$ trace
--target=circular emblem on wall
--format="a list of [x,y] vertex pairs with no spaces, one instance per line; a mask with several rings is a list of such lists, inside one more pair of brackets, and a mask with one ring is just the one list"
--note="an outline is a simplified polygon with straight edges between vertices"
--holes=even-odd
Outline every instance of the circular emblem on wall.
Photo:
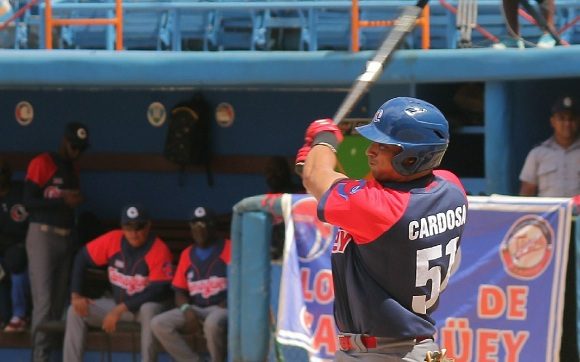
[[25,208],[22,204],[16,204],[11,207],[10,212],[10,216],[13,221],[18,223],[21,222],[25,221],[28,216],[28,214]]
[[163,104],[159,102],[154,102],[149,105],[147,112],[147,117],[148,121],[152,126],[156,127],[160,127],[165,123],[166,119],[166,110]]
[[217,124],[221,127],[225,128],[229,127],[233,124],[235,116],[234,107],[230,104],[225,102],[221,102],[216,108],[215,113],[215,117]]
[[25,126],[29,125],[32,121],[34,116],[34,111],[33,107],[29,102],[25,101],[21,101],[16,105],[15,110],[15,117],[17,121],[20,125]]
[[527,215],[517,220],[511,227],[505,236],[500,246],[500,256],[505,268],[506,272],[517,279],[527,280],[534,279],[543,273],[543,272],[549,264],[553,253],[553,245],[554,233],[552,227],[544,218],[534,215]]

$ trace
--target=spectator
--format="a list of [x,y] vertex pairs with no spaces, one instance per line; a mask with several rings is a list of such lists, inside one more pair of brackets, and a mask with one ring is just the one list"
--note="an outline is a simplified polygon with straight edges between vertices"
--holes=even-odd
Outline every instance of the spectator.
[[[26,246],[32,295],[32,326],[33,332],[38,325],[48,320],[61,319],[67,294],[72,244],[71,234],[74,224],[75,209],[84,200],[80,190],[79,174],[75,162],[89,146],[89,134],[85,125],[76,122],[67,124],[59,150],[55,153],[43,153],[33,158],[28,166],[24,189],[24,201],[31,218],[26,239]],[[33,342],[33,361],[47,361],[50,343],[48,334],[40,331],[34,334],[35,338]]]
[[[518,8],[520,0],[502,0],[503,6],[503,15],[504,13],[507,29],[510,37],[500,43],[496,43],[493,47],[497,49],[504,49],[508,47],[515,48],[519,48],[523,49],[525,46],[523,41],[520,35],[520,31],[518,15]],[[552,29],[554,29],[555,0],[536,0],[540,5],[542,14],[546,20],[547,25]],[[538,40],[537,47],[542,48],[550,48],[554,47],[556,43],[552,36],[548,33],[544,33]]]
[[550,138],[531,150],[528,155],[520,174],[521,185],[519,195],[524,196],[563,197],[572,197],[580,194],[580,139],[579,134],[580,124],[580,108],[577,100],[570,96],[566,96],[557,100],[552,109],[552,115],[549,120],[554,133]]
[[19,332],[27,329],[29,308],[30,290],[27,269],[26,251],[24,242],[28,225],[28,215],[23,205],[23,184],[12,180],[11,168],[4,160],[0,160],[0,269],[6,272],[0,284],[0,311],[2,320],[10,322],[4,327],[4,332]]
[[[150,327],[152,318],[163,310],[164,304],[170,296],[170,282],[173,276],[172,257],[170,250],[162,240],[150,233],[151,222],[145,209],[138,204],[131,204],[123,209],[121,217],[121,230],[110,231],[91,241],[76,254],[73,270],[71,305],[68,310],[64,346],[64,361],[82,361],[86,336],[87,325],[101,328],[110,334],[116,330],[118,321],[138,321],[141,325],[141,347],[142,361],[156,361],[158,348]],[[109,280],[113,288],[114,298],[103,297],[92,301],[83,294],[83,273],[90,266],[107,266]]]
[[152,320],[152,328],[155,335],[168,353],[177,361],[198,361],[199,357],[184,340],[180,333],[198,333],[202,327],[207,341],[207,345],[212,361],[225,361],[227,349],[227,266],[230,260],[230,241],[218,238],[216,232],[216,219],[214,214],[210,209],[203,207],[196,207],[190,223],[191,233],[194,244],[182,251],[173,283],[173,287],[175,291],[175,301],[177,308],[158,315]]

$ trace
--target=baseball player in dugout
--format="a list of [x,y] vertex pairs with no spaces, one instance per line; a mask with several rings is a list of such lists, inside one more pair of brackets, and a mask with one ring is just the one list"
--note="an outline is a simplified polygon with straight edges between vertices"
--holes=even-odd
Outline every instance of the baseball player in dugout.
[[28,215],[23,205],[23,182],[12,180],[12,170],[6,161],[0,159],[0,322],[5,323],[4,332],[21,332],[27,329],[27,324],[29,309],[30,288],[28,279],[25,240],[28,224]]
[[194,352],[181,333],[199,334],[203,331],[207,344],[208,351],[213,362],[221,362],[226,360],[227,353],[227,266],[230,260],[230,241],[218,237],[216,231],[216,219],[213,211],[201,206],[194,209],[193,217],[190,222],[191,233],[194,244],[185,249],[181,254],[176,273],[173,282],[176,308],[156,316],[152,323],[152,328],[156,337],[170,355],[178,362],[192,362],[201,361],[200,356]]
[[[118,321],[139,322],[141,326],[141,360],[148,362],[157,361],[158,347],[150,327],[152,318],[166,308],[170,299],[170,283],[173,277],[172,255],[166,244],[159,238],[150,232],[151,222],[145,207],[138,204],[130,204],[123,208],[121,215],[121,229],[110,231],[87,243],[76,255],[73,267],[71,289],[71,305],[68,309],[63,353],[65,362],[82,361],[87,330],[87,326],[100,327],[106,332],[111,333],[116,331]],[[113,290],[113,298],[103,297],[92,301],[83,295],[83,276],[86,268],[107,266],[108,278]]]
[[448,283],[466,220],[467,204],[466,194],[458,178],[451,172],[433,169],[439,166],[449,142],[448,122],[442,113],[433,105],[415,98],[400,97],[389,100],[380,107],[369,124],[355,128],[361,135],[371,141],[366,151],[372,179],[351,179],[335,170],[337,165],[336,150],[344,137],[331,119],[316,120],[307,128],[304,146],[298,151],[297,166],[303,165],[301,174],[305,188],[318,200],[318,215],[321,220],[339,227],[331,257],[335,299],[334,304],[334,317],[339,333],[339,349],[335,356],[337,361],[446,361],[445,352],[434,342],[435,324],[430,315],[437,308],[441,294]]
[[[29,224],[26,240],[26,246],[32,295],[32,330],[45,321],[61,319],[66,299],[72,252],[72,240],[71,235],[74,225],[75,209],[84,200],[80,190],[79,173],[75,162],[89,146],[89,135],[87,127],[80,123],[74,122],[66,125],[64,136],[57,152],[48,152],[40,154],[30,161],[25,178],[24,195],[25,206],[29,214]],[[33,361],[48,361],[51,343],[48,335],[38,330],[33,341]]]
[[580,105],[577,100],[570,96],[565,96],[557,100],[552,108],[552,114],[549,121],[554,134],[548,139],[532,149],[529,153],[520,174],[520,196],[558,197],[572,197],[580,195]]

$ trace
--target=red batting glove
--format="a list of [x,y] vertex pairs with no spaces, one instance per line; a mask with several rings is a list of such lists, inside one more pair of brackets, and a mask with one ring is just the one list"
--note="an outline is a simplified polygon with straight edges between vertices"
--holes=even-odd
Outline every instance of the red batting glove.
[[332,132],[337,139],[338,143],[342,142],[343,138],[342,132],[340,130],[333,122],[332,119],[321,119],[313,121],[309,126],[306,131],[305,138],[305,145],[310,146],[312,142],[316,137],[319,134],[323,132]]
[[303,147],[299,149],[296,158],[295,167],[295,171],[298,175],[302,176],[302,170],[306,159],[311,149],[311,145],[304,145]]

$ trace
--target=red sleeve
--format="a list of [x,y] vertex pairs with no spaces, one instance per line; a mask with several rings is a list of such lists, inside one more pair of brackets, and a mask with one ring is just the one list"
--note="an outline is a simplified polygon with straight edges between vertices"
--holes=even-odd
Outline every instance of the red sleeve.
[[168,247],[161,239],[157,238],[154,242],[154,244],[149,252],[145,257],[146,262],[149,267],[149,279],[151,282],[160,281],[171,281],[173,278],[173,274],[172,255]]
[[186,275],[188,269],[190,265],[190,257],[189,257],[192,247],[193,246],[186,247],[186,249],[182,251],[175,275],[172,283],[173,287],[180,289],[188,290]]
[[456,175],[449,171],[445,170],[434,170],[433,173],[437,176],[446,180],[454,184],[458,187],[460,188],[464,195],[466,195],[466,192],[464,187],[459,179]]
[[26,173],[25,179],[32,182],[36,184],[40,187],[43,187],[52,177],[57,170],[57,168],[51,156],[47,153],[44,153],[31,160]]
[[220,253],[220,258],[228,265],[230,264],[231,256],[231,241],[230,239],[226,239],[224,245],[224,247],[221,254]]
[[357,180],[347,179],[338,182],[329,189],[320,201],[318,207],[318,215],[321,220],[340,227],[351,234],[357,244],[364,244],[372,241],[391,228],[403,215],[407,207],[410,197],[408,193],[385,188],[374,180]]
[[119,251],[121,246],[121,241],[123,234],[121,230],[114,230],[100,236],[89,242],[86,246],[87,252],[92,261],[98,266],[103,266],[107,264],[109,259]]

